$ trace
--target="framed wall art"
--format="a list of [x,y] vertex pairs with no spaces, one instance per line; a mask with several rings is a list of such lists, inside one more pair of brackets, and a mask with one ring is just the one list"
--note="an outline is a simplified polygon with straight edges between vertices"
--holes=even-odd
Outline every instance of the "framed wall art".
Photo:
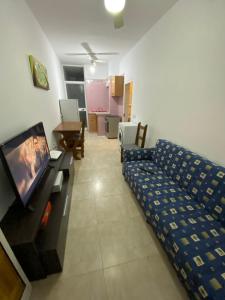
[[45,66],[37,60],[34,56],[30,55],[29,54],[29,59],[32,76],[34,86],[47,90],[49,90],[49,83],[48,79],[47,70]]

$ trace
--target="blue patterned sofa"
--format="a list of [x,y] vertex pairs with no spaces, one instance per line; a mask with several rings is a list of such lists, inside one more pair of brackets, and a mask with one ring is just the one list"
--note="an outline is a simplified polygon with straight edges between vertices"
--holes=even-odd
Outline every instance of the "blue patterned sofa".
[[147,220],[152,226],[168,255],[181,280],[189,293],[191,299],[215,299],[220,300],[225,299],[225,168],[216,165],[196,154],[166,140],[159,140],[155,148],[151,149],[125,150],[124,154],[123,173],[127,181],[134,192],[146,216]]

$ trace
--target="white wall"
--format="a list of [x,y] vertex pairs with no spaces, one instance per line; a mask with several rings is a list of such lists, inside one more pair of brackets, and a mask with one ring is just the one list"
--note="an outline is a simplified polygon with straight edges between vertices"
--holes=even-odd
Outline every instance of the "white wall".
[[[0,143],[40,121],[43,121],[50,146],[55,142],[52,133],[52,129],[60,122],[60,117],[58,103],[58,99],[65,97],[63,90],[61,71],[59,62],[46,37],[27,6],[23,0],[0,0],[1,7],[0,14],[0,41],[1,45],[0,50],[0,115],[1,124],[0,129]],[[33,85],[28,58],[28,54],[32,54],[42,62],[47,68],[50,85],[50,90],[46,91],[35,87]],[[0,219],[8,207],[13,201],[15,196],[11,189],[1,165],[0,168]]]
[[111,59],[109,63],[108,74],[109,76],[113,76],[121,74],[119,73],[120,71],[120,59],[121,58],[115,57]]
[[126,74],[126,81],[134,80],[133,114],[140,120],[149,124],[150,145],[154,145],[157,138],[166,138],[201,154],[218,163],[225,165],[225,39],[224,29],[225,25],[225,0],[180,0],[139,42],[123,59],[120,66],[120,72]]
[[108,64],[97,63],[95,68],[95,72],[93,73],[90,72],[90,65],[86,65],[84,66],[85,78],[86,80],[103,79],[107,79],[108,75]]

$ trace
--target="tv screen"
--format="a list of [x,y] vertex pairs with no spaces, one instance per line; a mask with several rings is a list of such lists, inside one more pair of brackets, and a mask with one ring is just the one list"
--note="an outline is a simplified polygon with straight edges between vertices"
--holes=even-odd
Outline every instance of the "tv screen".
[[1,145],[0,150],[4,166],[5,166],[17,196],[22,202],[25,207],[27,204],[38,182],[45,171],[48,165],[50,157],[49,150],[44,130],[43,123],[39,123],[26,131],[13,138]]

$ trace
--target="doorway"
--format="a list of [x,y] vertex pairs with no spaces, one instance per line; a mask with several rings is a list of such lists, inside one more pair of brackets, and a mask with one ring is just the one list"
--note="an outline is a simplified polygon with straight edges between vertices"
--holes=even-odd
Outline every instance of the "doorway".
[[132,109],[132,105],[133,87],[133,83],[132,81],[126,84],[125,85],[125,91],[124,104],[124,108],[123,121],[125,122],[129,122],[131,121]]
[[80,66],[74,66],[64,65],[63,67],[64,73],[65,85],[66,89],[67,99],[74,99],[78,100],[78,106],[80,121],[84,122],[86,128],[87,126],[87,115],[85,89],[84,72],[84,68]]
[[87,119],[86,112],[87,114],[86,107],[85,94],[85,90],[84,83],[66,83],[67,98],[70,99],[77,99],[78,101],[79,113],[80,117],[80,121],[81,121],[85,123],[85,127],[87,127]]

